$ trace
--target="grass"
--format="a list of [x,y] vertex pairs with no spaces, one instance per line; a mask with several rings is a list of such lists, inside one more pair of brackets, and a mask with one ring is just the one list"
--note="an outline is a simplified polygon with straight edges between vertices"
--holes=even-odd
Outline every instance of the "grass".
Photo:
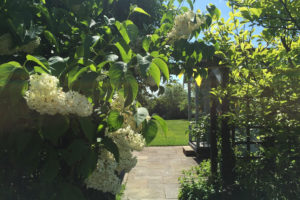
[[121,200],[122,197],[124,193],[126,185],[124,184],[123,183],[120,191],[116,196],[115,200]]
[[161,128],[159,128],[159,131],[154,139],[148,146],[174,146],[178,145],[179,146],[188,144],[188,134],[185,133],[188,128],[189,123],[188,120],[166,120],[167,125],[168,127],[168,131],[166,135],[162,132]]

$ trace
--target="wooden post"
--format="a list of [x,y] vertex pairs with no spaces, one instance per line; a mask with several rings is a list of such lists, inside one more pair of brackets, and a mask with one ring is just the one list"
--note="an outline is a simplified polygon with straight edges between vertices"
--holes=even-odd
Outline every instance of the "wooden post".
[[[191,115],[191,79],[189,79],[188,82],[188,120],[190,123],[192,119],[190,118],[192,118]],[[192,142],[191,132],[189,135],[189,142]],[[189,124],[189,131],[191,131],[191,124]]]
[[[221,163],[221,174],[224,188],[226,188],[229,186],[234,184],[234,168],[235,164],[234,155],[230,139],[230,132],[229,119],[226,115],[229,111],[229,99],[228,95],[224,95],[226,96],[222,99],[221,110],[222,114],[221,129],[221,156],[222,154]],[[223,68],[222,71],[222,89],[225,90],[229,82],[229,68]]]
[[[218,154],[217,145],[217,139],[216,135],[217,131],[217,101],[216,97],[211,94],[210,95],[210,100],[211,104],[210,111],[210,153],[211,167],[211,171],[212,177],[216,177],[217,173],[217,158]],[[212,89],[217,87],[217,82],[216,77],[212,74],[211,70],[209,70],[209,74],[211,74],[210,82],[211,88]]]
[[[197,125],[199,122],[199,88],[195,80],[195,108],[196,106],[195,111],[195,119]],[[196,138],[196,151],[198,152],[200,145],[200,139],[198,135]]]

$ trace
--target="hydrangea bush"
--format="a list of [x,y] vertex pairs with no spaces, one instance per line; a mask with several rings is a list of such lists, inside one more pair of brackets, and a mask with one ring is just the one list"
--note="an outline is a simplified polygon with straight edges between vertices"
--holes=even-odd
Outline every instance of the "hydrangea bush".
[[[202,15],[192,13],[193,8],[175,8],[172,1],[168,3],[157,3],[158,9],[152,10],[145,5],[146,10],[135,5],[127,5],[121,16],[118,9],[122,1],[93,0],[71,1],[56,1],[34,0],[24,1],[13,0],[1,2],[0,29],[0,112],[1,116],[0,123],[0,199],[70,199],[74,200],[93,199],[113,199],[113,195],[120,190],[120,173],[130,171],[136,163],[136,159],[132,154],[132,150],[140,150],[155,137],[159,125],[167,132],[167,127],[163,119],[156,115],[149,116],[147,111],[137,101],[146,92],[149,85],[146,80],[152,79],[151,90],[159,90],[161,80],[168,81],[170,72],[168,64],[175,60],[188,63],[184,68],[188,70],[195,68],[195,77],[198,72],[194,66],[197,61],[193,52],[176,55],[183,48],[177,48],[175,43],[182,38],[192,37],[210,25],[209,20],[216,14],[208,13],[205,17],[205,23]],[[173,66],[176,75],[182,70],[182,66]],[[203,50],[211,45],[205,45],[197,51],[197,58]],[[188,32],[183,32],[184,22],[188,22]],[[157,21],[151,21],[149,17],[152,12]],[[173,43],[167,44],[170,37]],[[185,60],[190,58],[194,60],[192,62]],[[180,14],[184,17],[175,17]]]

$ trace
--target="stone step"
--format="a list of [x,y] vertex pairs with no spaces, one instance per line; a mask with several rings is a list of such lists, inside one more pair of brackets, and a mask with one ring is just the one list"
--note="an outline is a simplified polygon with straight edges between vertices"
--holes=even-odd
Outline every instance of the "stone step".
[[187,156],[196,156],[196,152],[194,151],[192,147],[188,146],[183,146],[183,153]]

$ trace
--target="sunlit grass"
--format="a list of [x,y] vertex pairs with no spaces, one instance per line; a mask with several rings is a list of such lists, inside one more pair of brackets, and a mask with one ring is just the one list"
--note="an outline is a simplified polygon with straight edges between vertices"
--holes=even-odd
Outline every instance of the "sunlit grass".
[[189,123],[188,120],[166,120],[166,122],[168,126],[168,130],[167,134],[164,134],[161,129],[160,127],[158,132],[155,138],[148,146],[168,146],[183,145],[187,145],[188,143],[188,134],[185,133],[188,128]]

